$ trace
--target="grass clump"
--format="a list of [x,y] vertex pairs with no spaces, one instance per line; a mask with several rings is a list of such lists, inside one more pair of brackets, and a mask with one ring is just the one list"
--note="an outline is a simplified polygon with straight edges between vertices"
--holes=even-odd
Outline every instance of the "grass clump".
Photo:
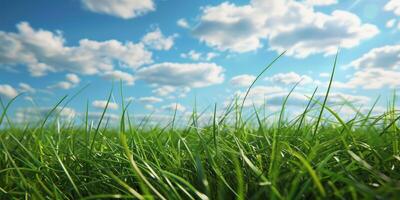
[[399,114],[394,105],[389,106],[388,111],[382,114],[373,114],[372,110],[366,114],[358,112],[355,117],[348,120],[343,119],[326,103],[329,96],[329,88],[326,97],[322,103],[312,95],[308,104],[300,115],[289,121],[283,116],[287,97],[283,103],[279,119],[273,124],[266,118],[262,118],[256,108],[249,117],[242,113],[243,103],[233,102],[222,115],[217,115],[217,105],[214,106],[213,115],[208,125],[200,126],[198,120],[200,114],[193,112],[188,126],[176,126],[176,112],[172,122],[166,126],[136,125],[131,122],[127,109],[129,105],[122,104],[121,120],[118,128],[109,126],[101,118],[97,125],[90,125],[87,115],[83,126],[72,123],[59,124],[56,117],[50,118],[51,113],[40,123],[23,127],[13,125],[6,112],[10,104],[4,105],[0,123],[8,123],[7,128],[0,129],[0,199],[176,199],[308,199],[313,198],[336,199],[400,199],[400,175]]

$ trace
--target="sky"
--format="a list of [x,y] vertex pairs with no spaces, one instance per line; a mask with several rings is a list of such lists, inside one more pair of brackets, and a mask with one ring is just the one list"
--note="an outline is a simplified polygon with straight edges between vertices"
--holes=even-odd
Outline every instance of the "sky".
[[[110,119],[117,119],[122,107],[119,87],[121,81],[124,101],[131,102],[129,111],[137,116],[153,115],[158,117],[169,116],[176,110],[183,115],[190,113],[195,107],[211,113],[215,102],[221,110],[235,98],[242,99],[248,87],[265,67],[281,53],[286,52],[256,83],[245,103],[245,107],[267,105],[267,111],[278,111],[286,95],[298,83],[288,102],[288,107],[295,112],[301,109],[317,86],[316,97],[322,97],[326,91],[336,54],[338,52],[338,60],[329,103],[350,102],[361,110],[368,110],[379,96],[376,111],[385,110],[388,101],[400,84],[400,0],[256,0],[232,0],[228,1],[206,0],[199,1],[177,0],[35,0],[1,0],[0,5],[0,96],[4,105],[20,93],[7,114],[20,123],[37,117],[46,115],[58,101],[67,95],[65,107],[60,113],[63,117],[81,121],[87,108],[91,117],[98,118],[106,104],[107,96],[114,87],[107,114]],[[351,109],[344,109],[342,113],[349,116],[354,114]]]

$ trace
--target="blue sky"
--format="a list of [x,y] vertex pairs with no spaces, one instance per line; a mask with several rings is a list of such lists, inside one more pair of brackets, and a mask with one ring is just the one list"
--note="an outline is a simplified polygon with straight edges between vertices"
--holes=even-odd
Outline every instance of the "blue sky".
[[[21,122],[44,113],[66,94],[72,95],[88,84],[87,88],[66,106],[64,116],[81,116],[87,104],[93,117],[99,116],[113,81],[116,88],[122,79],[125,100],[132,100],[131,112],[140,115],[155,113],[159,115],[169,115],[176,107],[182,115],[191,111],[195,101],[202,108],[218,103],[221,108],[234,97],[243,97],[245,90],[263,68],[283,51],[288,51],[258,82],[249,96],[246,106],[267,104],[272,111],[279,109],[281,101],[295,83],[302,80],[293,94],[289,105],[294,110],[302,106],[314,89],[318,86],[318,95],[322,95],[326,88],[336,51],[340,47],[338,67],[334,80],[331,103],[346,99],[363,109],[368,107],[381,95],[377,110],[383,110],[389,97],[400,84],[400,0],[360,0],[356,1],[324,0],[234,0],[228,1],[144,0],[38,0],[34,2],[25,0],[0,1],[0,94],[2,101],[6,102],[18,94],[23,93],[10,110],[11,115]],[[120,96],[116,89],[109,112],[110,117],[121,111]],[[349,116],[353,113],[343,112]]]

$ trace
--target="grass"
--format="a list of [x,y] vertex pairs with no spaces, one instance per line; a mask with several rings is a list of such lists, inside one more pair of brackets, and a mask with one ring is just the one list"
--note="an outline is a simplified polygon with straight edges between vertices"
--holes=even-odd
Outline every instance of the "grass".
[[60,124],[57,117],[61,106],[66,97],[60,100],[47,116],[40,123],[17,127],[8,116],[7,111],[13,100],[6,104],[1,103],[2,109],[0,124],[7,128],[0,129],[0,199],[259,199],[308,199],[312,198],[337,199],[400,199],[400,147],[399,112],[393,99],[385,113],[373,114],[372,110],[366,114],[359,112],[349,120],[343,119],[328,103],[330,86],[323,101],[314,98],[315,90],[302,114],[291,120],[284,116],[286,103],[291,94],[283,101],[279,119],[275,122],[260,116],[260,109],[255,107],[250,115],[242,112],[244,102],[233,101],[223,113],[218,115],[217,104],[214,105],[212,118],[208,125],[200,126],[198,121],[201,114],[194,110],[187,126],[176,126],[177,117],[175,112],[172,120],[167,126],[153,125],[143,122],[138,125],[132,122],[128,111],[129,103],[122,102],[121,120],[118,127],[112,127],[104,123],[105,109],[98,124],[90,125],[86,108],[85,123],[81,125],[70,123]]

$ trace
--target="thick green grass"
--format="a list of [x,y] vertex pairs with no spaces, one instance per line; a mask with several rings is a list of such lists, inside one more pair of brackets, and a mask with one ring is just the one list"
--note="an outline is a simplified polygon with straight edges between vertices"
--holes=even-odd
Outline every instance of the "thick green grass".
[[270,118],[263,118],[256,107],[251,113],[243,114],[243,102],[234,101],[223,113],[217,114],[217,104],[208,126],[200,126],[199,118],[201,114],[194,111],[187,126],[176,126],[178,117],[174,116],[172,121],[166,125],[160,126],[133,123],[127,111],[129,104],[122,103],[121,119],[118,126],[110,127],[103,119],[106,109],[98,123],[91,126],[86,117],[82,126],[69,123],[58,124],[57,111],[65,98],[61,100],[47,116],[38,123],[27,126],[15,126],[6,113],[8,106],[2,103],[2,113],[0,121],[6,128],[0,130],[0,199],[111,199],[115,198],[130,199],[311,199],[319,198],[328,199],[400,199],[400,145],[399,114],[394,103],[389,104],[387,112],[381,114],[365,113],[358,113],[349,120],[342,119],[327,102],[329,95],[329,89],[324,100],[320,101],[311,97],[302,114],[289,121],[285,114],[286,98],[282,103],[282,108],[275,122],[271,122]]

